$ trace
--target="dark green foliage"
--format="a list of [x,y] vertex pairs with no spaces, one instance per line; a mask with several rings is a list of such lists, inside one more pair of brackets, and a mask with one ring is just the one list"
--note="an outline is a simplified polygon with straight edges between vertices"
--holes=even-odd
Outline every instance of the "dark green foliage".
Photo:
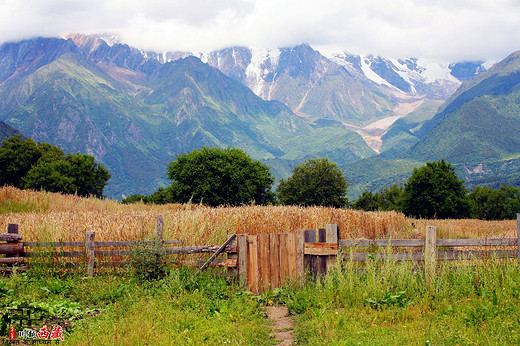
[[38,160],[42,157],[42,152],[36,143],[32,139],[22,140],[20,135],[11,137],[2,142],[0,149],[0,185],[11,185],[19,188],[23,187],[22,178],[26,176],[31,167],[36,164]]
[[496,190],[489,187],[476,187],[468,196],[471,206],[473,216],[479,219],[492,220],[515,219],[518,212],[520,212],[520,188],[518,188],[511,186],[502,185],[499,189]]
[[469,216],[469,203],[466,197],[466,191],[462,181],[458,179],[451,164],[442,161],[428,162],[422,168],[415,168],[413,172],[405,186],[402,197],[403,212],[407,215],[412,217],[433,218],[463,218]]
[[274,180],[267,166],[256,160],[252,160],[242,149],[231,148],[225,149],[204,147],[199,150],[195,150],[187,154],[178,155],[176,160],[169,163],[167,176],[172,182],[171,187],[151,196],[157,200],[170,198],[175,202],[185,203],[191,201],[212,206],[225,205],[237,205],[253,203],[260,204],[267,204],[274,201],[274,195],[270,190]]
[[20,134],[3,142],[0,148],[0,185],[6,184],[21,188],[41,189],[52,192],[75,193],[81,196],[91,196],[101,197],[110,175],[106,169],[95,161],[92,156],[84,154],[64,154],[58,147],[45,143],[36,143],[31,139],[22,140]]
[[346,197],[348,184],[341,171],[336,164],[331,162],[324,157],[319,159],[309,159],[305,163],[295,167],[292,175],[286,180],[282,179],[278,187],[278,194],[280,202],[285,205],[296,205],[309,206],[316,205],[321,206],[344,207],[348,205],[348,201]]
[[376,193],[369,191],[364,191],[360,197],[356,201],[353,206],[355,209],[359,209],[367,211],[387,211],[391,210],[400,211],[401,209],[400,202],[403,189],[400,185],[395,184],[390,187]]

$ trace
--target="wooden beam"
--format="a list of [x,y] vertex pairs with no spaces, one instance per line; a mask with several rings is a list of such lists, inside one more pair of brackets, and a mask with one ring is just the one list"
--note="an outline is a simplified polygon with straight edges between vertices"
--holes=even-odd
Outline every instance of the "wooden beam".
[[316,255],[322,256],[337,255],[338,251],[338,244],[330,243],[305,243],[304,248],[304,254],[307,255],[313,255],[318,256]]
[[24,244],[20,242],[16,242],[18,243],[10,243],[0,244],[0,254],[15,254],[20,253],[24,251]]
[[23,257],[6,257],[4,258],[0,258],[0,264],[8,264],[23,263],[25,262],[25,258]]
[[23,239],[21,234],[8,233],[6,234],[0,234],[0,241],[13,242],[17,242]]

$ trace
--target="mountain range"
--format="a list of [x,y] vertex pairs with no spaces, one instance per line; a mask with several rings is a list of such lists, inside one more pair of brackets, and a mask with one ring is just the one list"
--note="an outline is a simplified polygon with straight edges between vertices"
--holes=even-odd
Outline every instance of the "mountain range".
[[[343,52],[320,52],[305,44],[296,47],[276,49],[257,49],[234,47],[211,52],[148,52],[120,43],[111,36],[73,34],[65,38],[40,38],[3,44],[0,48],[0,120],[27,136],[59,146],[66,151],[89,153],[108,168],[113,177],[104,192],[108,197],[119,198],[135,193],[148,194],[165,185],[166,166],[176,155],[204,146],[239,147],[272,167],[275,177],[287,177],[292,167],[308,158],[326,156],[342,167],[356,195],[363,188],[376,188],[402,179],[413,167],[429,160],[446,157],[472,178],[485,179],[490,168],[474,171],[481,164],[495,167],[493,177],[505,176],[500,161],[506,159],[515,160],[520,151],[520,146],[508,137],[515,134],[517,102],[517,56],[513,55],[487,70],[485,62],[461,62],[441,64],[418,58],[398,59],[356,55]],[[502,126],[514,132],[505,132],[502,141],[495,139]],[[494,127],[493,119],[500,119],[500,127]],[[468,146],[479,140],[478,146]]]

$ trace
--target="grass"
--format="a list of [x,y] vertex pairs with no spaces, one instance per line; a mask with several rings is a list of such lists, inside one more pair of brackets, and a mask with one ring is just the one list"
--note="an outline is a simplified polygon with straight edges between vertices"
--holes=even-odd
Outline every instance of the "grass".
[[[260,304],[234,282],[228,283],[225,279],[210,272],[194,277],[192,271],[185,268],[171,270],[163,279],[149,282],[138,281],[129,276],[101,276],[88,278],[73,274],[65,276],[42,276],[37,273],[17,274],[9,279],[0,278],[0,288],[9,293],[2,297],[0,314],[15,318],[10,325],[15,325],[17,329],[28,328],[40,329],[44,323],[50,327],[59,325],[65,329],[64,339],[68,345],[102,345],[113,344],[136,345],[150,344],[159,345],[184,344],[219,344],[270,345],[269,328]],[[31,308],[31,315],[36,319],[31,326],[25,320],[17,321],[15,311],[20,301]],[[2,335],[7,337],[7,330],[5,326]],[[59,306],[62,312],[57,313]]]
[[413,262],[369,261],[364,271],[360,271],[350,262],[343,263],[342,270],[338,267],[317,283],[308,283],[303,289],[286,292],[288,306],[296,315],[296,339],[299,344],[320,345],[335,345],[372,344],[376,345],[429,344],[468,344],[487,345],[492,344],[517,345],[520,340],[520,275],[518,263],[496,260],[480,261],[468,262],[464,265],[441,264],[433,281],[427,282],[422,271],[414,269]]

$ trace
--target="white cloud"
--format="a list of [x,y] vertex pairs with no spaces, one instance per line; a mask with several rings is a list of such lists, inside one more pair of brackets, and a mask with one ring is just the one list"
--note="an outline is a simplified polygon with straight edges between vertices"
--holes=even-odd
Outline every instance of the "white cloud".
[[32,37],[65,35],[71,32],[118,32],[126,42],[141,48],[161,51],[168,50],[180,50],[203,51],[235,45],[262,47],[275,47],[292,46],[305,42],[315,47],[342,49],[350,52],[398,57],[416,56],[451,61],[467,59],[500,59],[520,48],[520,3],[516,0],[423,0],[365,0],[361,1],[327,0],[153,0],[146,1],[128,0],[33,0],[29,1],[0,0],[0,42]]

